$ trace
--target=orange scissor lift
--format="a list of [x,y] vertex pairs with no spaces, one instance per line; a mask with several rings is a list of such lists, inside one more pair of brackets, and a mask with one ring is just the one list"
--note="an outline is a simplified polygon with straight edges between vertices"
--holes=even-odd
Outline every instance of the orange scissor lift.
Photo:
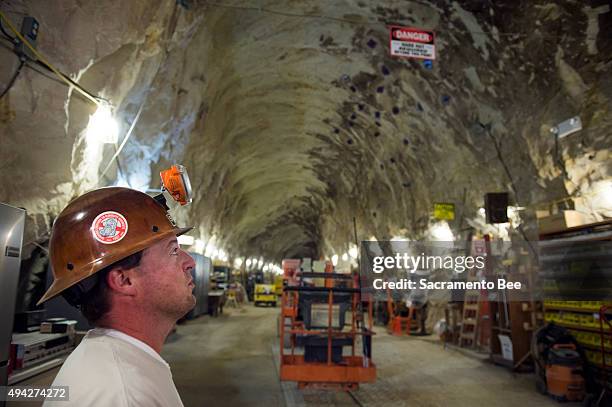
[[[371,358],[372,318],[372,302],[367,300],[367,326],[358,282],[350,275],[333,272],[333,267],[330,262],[325,273],[291,273],[290,268],[285,269],[286,283],[283,289],[281,304],[280,351],[280,380],[285,381],[296,381],[299,388],[319,388],[345,390],[358,389],[359,383],[374,382],[376,378],[376,367]],[[327,310],[327,323],[325,327],[316,326],[308,316],[298,311],[305,309],[304,302],[313,298],[318,298],[317,306]],[[325,278],[325,287],[304,286],[301,282],[301,278]],[[326,357],[322,357],[321,352],[313,358],[313,352],[309,357],[308,349],[326,349]],[[346,329],[346,325],[340,313],[350,312],[350,329]],[[347,284],[343,287],[336,287],[335,281],[344,280]],[[350,355],[343,355],[343,346],[351,347]],[[358,336],[362,338],[360,351],[355,348]],[[297,353],[298,345],[303,345],[304,351]],[[336,321],[334,321],[334,311],[336,311]],[[291,340],[286,341],[287,334]]]

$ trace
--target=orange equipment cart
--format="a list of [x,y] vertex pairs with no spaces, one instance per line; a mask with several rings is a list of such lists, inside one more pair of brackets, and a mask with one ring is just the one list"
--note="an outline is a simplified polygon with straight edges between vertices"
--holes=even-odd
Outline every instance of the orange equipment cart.
[[[372,336],[372,301],[364,301],[357,281],[352,275],[330,272],[302,272],[294,285],[285,285],[283,290],[281,304],[280,351],[280,380],[285,381],[296,381],[299,388],[323,388],[343,390],[358,389],[359,383],[374,382],[376,378],[376,367],[372,360],[371,350]],[[302,278],[313,279],[325,279],[325,286],[305,286]],[[343,347],[351,347],[350,355],[344,355]],[[357,337],[361,337],[361,349],[357,349]],[[345,319],[345,313],[350,313],[350,322]]]

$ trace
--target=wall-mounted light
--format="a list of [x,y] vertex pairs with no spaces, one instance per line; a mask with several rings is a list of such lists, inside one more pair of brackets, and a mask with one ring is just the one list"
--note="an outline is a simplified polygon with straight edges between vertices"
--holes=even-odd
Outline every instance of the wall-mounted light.
[[100,143],[117,143],[118,139],[118,123],[114,118],[110,106],[107,104],[100,104],[94,114],[90,116],[86,131],[86,136],[89,140],[96,141]]
[[430,228],[430,232],[432,240],[440,241],[444,241],[449,242],[454,240],[454,236],[447,222],[445,221],[441,221],[432,225]]
[[582,130],[582,125],[581,120],[579,116],[575,116],[560,123],[550,129],[550,132],[555,135],[560,139],[570,135],[578,131]]

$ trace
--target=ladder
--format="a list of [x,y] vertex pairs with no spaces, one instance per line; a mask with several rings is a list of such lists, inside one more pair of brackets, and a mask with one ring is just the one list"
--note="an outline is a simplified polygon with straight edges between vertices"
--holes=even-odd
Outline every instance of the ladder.
[[[459,338],[459,346],[473,348],[477,345],[478,323],[480,316],[480,290],[466,290],[465,293],[462,323]],[[478,245],[475,244],[475,240],[471,240],[471,246],[470,253],[473,255],[477,255],[482,254],[486,250],[482,243]],[[474,269],[468,271],[467,282],[474,282],[478,280],[477,271]]]
[[466,290],[464,302],[462,323],[461,328],[459,346],[472,348],[476,345],[476,341],[478,330],[478,323],[480,303],[479,302],[480,294],[479,290]]

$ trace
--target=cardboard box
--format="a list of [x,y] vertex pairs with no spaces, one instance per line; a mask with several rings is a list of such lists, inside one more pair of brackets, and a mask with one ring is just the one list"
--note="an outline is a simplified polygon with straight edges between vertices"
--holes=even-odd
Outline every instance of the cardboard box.
[[584,215],[576,211],[570,210],[565,210],[556,214],[538,219],[539,229],[539,233],[542,234],[557,232],[562,231],[568,228],[584,225],[585,223]]

